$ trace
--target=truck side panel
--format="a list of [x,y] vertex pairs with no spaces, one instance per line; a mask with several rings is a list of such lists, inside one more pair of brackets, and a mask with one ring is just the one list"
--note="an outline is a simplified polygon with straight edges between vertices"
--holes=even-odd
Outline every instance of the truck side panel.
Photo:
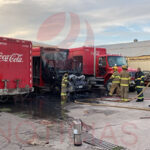
[[[81,48],[76,48],[70,49],[69,59],[70,58],[72,58],[76,56],[82,56],[83,58],[83,68],[82,72],[83,71],[82,73],[86,75],[93,75],[94,73],[94,48],[92,47],[79,47]],[[102,48],[96,48],[96,59],[99,59],[97,58],[101,55],[105,55],[106,53],[106,49]],[[95,67],[97,68],[98,64],[97,66],[97,63]],[[97,60],[95,61],[98,62]]]
[[32,88],[32,55],[31,57],[32,52],[31,48],[32,46],[31,42],[27,41],[11,39],[7,38],[0,37],[0,69],[1,67],[0,74],[0,89],[2,89],[6,88],[4,85],[4,82],[1,80],[8,80],[7,89],[15,89],[17,88],[17,84],[16,80],[19,80],[18,88]]

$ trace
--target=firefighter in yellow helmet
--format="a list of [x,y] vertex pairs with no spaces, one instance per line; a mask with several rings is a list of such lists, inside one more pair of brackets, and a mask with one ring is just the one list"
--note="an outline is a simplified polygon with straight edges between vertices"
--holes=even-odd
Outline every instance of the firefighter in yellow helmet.
[[120,80],[121,94],[122,101],[127,102],[129,101],[128,97],[129,87],[130,79],[130,75],[128,71],[128,67],[125,65],[123,65],[122,68],[123,69],[121,73],[120,74]]
[[112,78],[112,83],[109,94],[111,97],[116,89],[117,96],[118,95],[119,97],[120,93],[120,75],[118,71],[118,67],[116,66],[113,67],[114,72],[110,78],[111,80]]
[[61,87],[61,105],[63,108],[66,103],[67,101],[67,92],[69,80],[68,79],[68,73],[65,73],[62,78]]

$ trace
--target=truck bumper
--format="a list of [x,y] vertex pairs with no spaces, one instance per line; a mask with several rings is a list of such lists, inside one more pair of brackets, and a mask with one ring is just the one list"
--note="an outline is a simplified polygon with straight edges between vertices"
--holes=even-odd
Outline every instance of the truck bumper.
[[34,88],[19,88],[17,89],[0,89],[0,95],[20,95],[29,93],[34,91]]
[[99,88],[103,88],[104,86],[104,79],[102,78],[97,78],[91,77],[93,78],[89,78],[89,84],[92,86]]

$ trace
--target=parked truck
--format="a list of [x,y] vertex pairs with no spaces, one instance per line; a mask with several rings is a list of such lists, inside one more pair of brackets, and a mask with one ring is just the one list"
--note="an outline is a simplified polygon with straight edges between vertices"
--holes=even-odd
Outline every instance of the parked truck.
[[22,40],[0,37],[0,82],[0,94],[1,98],[4,97],[11,95],[19,95],[28,93],[32,91],[33,91],[32,76],[32,44],[30,41],[26,41]]
[[[84,47],[69,49],[62,49],[55,47],[35,47],[32,49],[33,63],[33,80],[34,86],[41,88],[43,88],[48,87],[50,91],[59,91],[61,86],[61,80],[64,73],[68,71],[71,83],[70,92],[73,92],[87,90],[107,88],[108,91],[112,82],[109,79],[113,72],[113,71],[112,67],[117,64],[119,72],[122,70],[121,66],[123,65],[127,65],[126,58],[120,55],[109,55],[106,53],[106,49],[102,48]],[[132,81],[133,81],[130,86],[130,87],[134,87],[134,75],[135,71],[136,70],[128,68],[132,76]]]
[[[92,87],[101,87],[102,85],[103,79],[104,81],[104,83],[103,83],[108,91],[109,91],[111,85],[111,81],[110,78],[113,72],[113,68],[112,67],[116,65],[118,67],[118,71],[121,72],[122,70],[122,65],[127,65],[127,63],[126,58],[120,55],[113,55],[107,54],[107,52],[105,48],[83,47],[78,47],[80,48],[76,48],[70,49],[69,54],[69,59],[72,59],[73,61],[73,65],[74,69],[76,68],[80,73],[84,74]],[[128,72],[129,71],[131,76],[130,89],[133,90],[134,90],[135,86],[135,81],[134,83],[136,69],[134,69],[128,68]]]

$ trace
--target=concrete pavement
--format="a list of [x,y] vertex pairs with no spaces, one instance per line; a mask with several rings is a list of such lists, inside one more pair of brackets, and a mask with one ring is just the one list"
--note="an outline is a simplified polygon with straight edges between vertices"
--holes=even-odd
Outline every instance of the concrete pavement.
[[[79,104],[73,104],[69,106],[66,108],[70,111],[69,114],[70,116],[75,118],[79,118],[84,122],[89,125],[91,125],[93,129],[89,131],[97,138],[103,140],[122,146],[126,147],[131,150],[150,150],[150,119],[150,111],[135,110],[129,109],[119,108],[115,108],[100,106],[81,105]],[[144,94],[146,99],[148,99],[143,102],[139,103],[138,104],[135,100],[131,102],[125,103],[107,102],[103,102],[101,103],[107,104],[123,106],[135,107],[142,108],[146,108],[150,109],[147,105],[150,105],[150,87]],[[136,93],[130,93],[130,97],[135,97]]]

